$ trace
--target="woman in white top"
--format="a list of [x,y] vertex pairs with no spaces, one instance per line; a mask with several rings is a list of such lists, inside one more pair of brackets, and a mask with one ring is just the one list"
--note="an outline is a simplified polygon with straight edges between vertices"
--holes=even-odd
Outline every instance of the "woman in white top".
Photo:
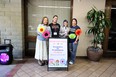
[[[47,60],[47,43],[46,45],[47,41],[44,37],[43,39],[43,35],[40,33],[39,32],[37,36],[36,43],[36,48],[35,55],[35,59],[37,59],[40,66],[45,65],[45,64]],[[44,27],[44,29],[48,30],[50,33],[50,37],[51,35],[51,30],[49,25],[48,27],[49,22],[47,17],[43,17],[42,22],[42,23],[38,25],[37,32],[38,32],[38,28],[43,27]]]
[[68,35],[69,29],[68,25],[68,21],[66,20],[64,20],[63,23],[63,25],[60,30],[60,37],[62,38],[66,38]]

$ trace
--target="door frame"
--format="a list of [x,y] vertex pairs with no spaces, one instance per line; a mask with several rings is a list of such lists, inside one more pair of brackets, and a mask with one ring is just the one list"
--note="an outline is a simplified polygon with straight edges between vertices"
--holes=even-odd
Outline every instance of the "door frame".
[[[108,41],[109,33],[110,29],[108,28],[106,28],[104,32],[105,32],[105,38],[103,44],[103,49],[104,53],[103,56],[106,57],[116,57],[116,52],[109,52],[108,49],[108,45],[109,39]],[[110,21],[111,17],[111,11],[112,5],[114,2],[115,1],[116,2],[115,0],[106,0],[106,4],[105,9],[106,16]]]

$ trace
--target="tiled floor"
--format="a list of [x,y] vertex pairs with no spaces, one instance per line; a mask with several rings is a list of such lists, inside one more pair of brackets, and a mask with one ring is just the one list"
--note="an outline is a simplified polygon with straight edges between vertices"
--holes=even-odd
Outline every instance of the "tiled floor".
[[0,77],[6,77],[6,74],[12,70],[16,65],[0,65]]
[[109,58],[100,60],[100,62],[93,62],[86,59],[81,59],[79,58],[75,61],[77,62],[73,65],[69,65],[69,70],[67,71],[47,71],[47,66],[39,66],[36,60],[32,59],[28,59],[28,61],[23,64],[16,67],[14,69],[18,68],[18,69],[10,72],[9,75],[7,75],[7,77],[12,77],[11,73],[12,75],[12,72],[14,72],[14,76],[13,77],[116,77],[116,58],[111,58],[111,59]]

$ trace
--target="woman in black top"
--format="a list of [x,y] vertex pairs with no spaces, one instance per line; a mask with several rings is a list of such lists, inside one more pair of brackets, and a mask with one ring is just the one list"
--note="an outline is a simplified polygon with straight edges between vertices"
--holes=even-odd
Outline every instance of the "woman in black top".
[[74,38],[69,38],[69,43],[70,55],[70,60],[69,64],[74,64],[75,62],[77,50],[79,39],[79,35],[76,35],[75,32],[77,29],[81,29],[80,28],[77,24],[77,20],[78,19],[74,18],[72,20],[72,25],[70,26],[69,37],[70,37],[71,33],[72,34],[76,36]]
[[54,37],[59,37],[60,25],[57,23],[58,17],[59,16],[55,15],[53,17],[52,23],[49,24],[49,25],[51,29],[52,35],[52,37],[56,38]]

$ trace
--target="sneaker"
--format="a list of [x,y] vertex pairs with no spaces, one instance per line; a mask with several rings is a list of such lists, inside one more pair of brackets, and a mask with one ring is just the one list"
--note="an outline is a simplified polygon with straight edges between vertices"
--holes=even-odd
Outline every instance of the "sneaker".
[[38,60],[38,64],[41,66],[45,65],[45,62],[40,60]]
[[45,61],[45,65],[48,65],[48,61],[46,59]]
[[41,60],[38,60],[38,63],[41,67],[42,65],[42,64]]
[[74,63],[70,61],[69,63],[70,65],[74,64]]

